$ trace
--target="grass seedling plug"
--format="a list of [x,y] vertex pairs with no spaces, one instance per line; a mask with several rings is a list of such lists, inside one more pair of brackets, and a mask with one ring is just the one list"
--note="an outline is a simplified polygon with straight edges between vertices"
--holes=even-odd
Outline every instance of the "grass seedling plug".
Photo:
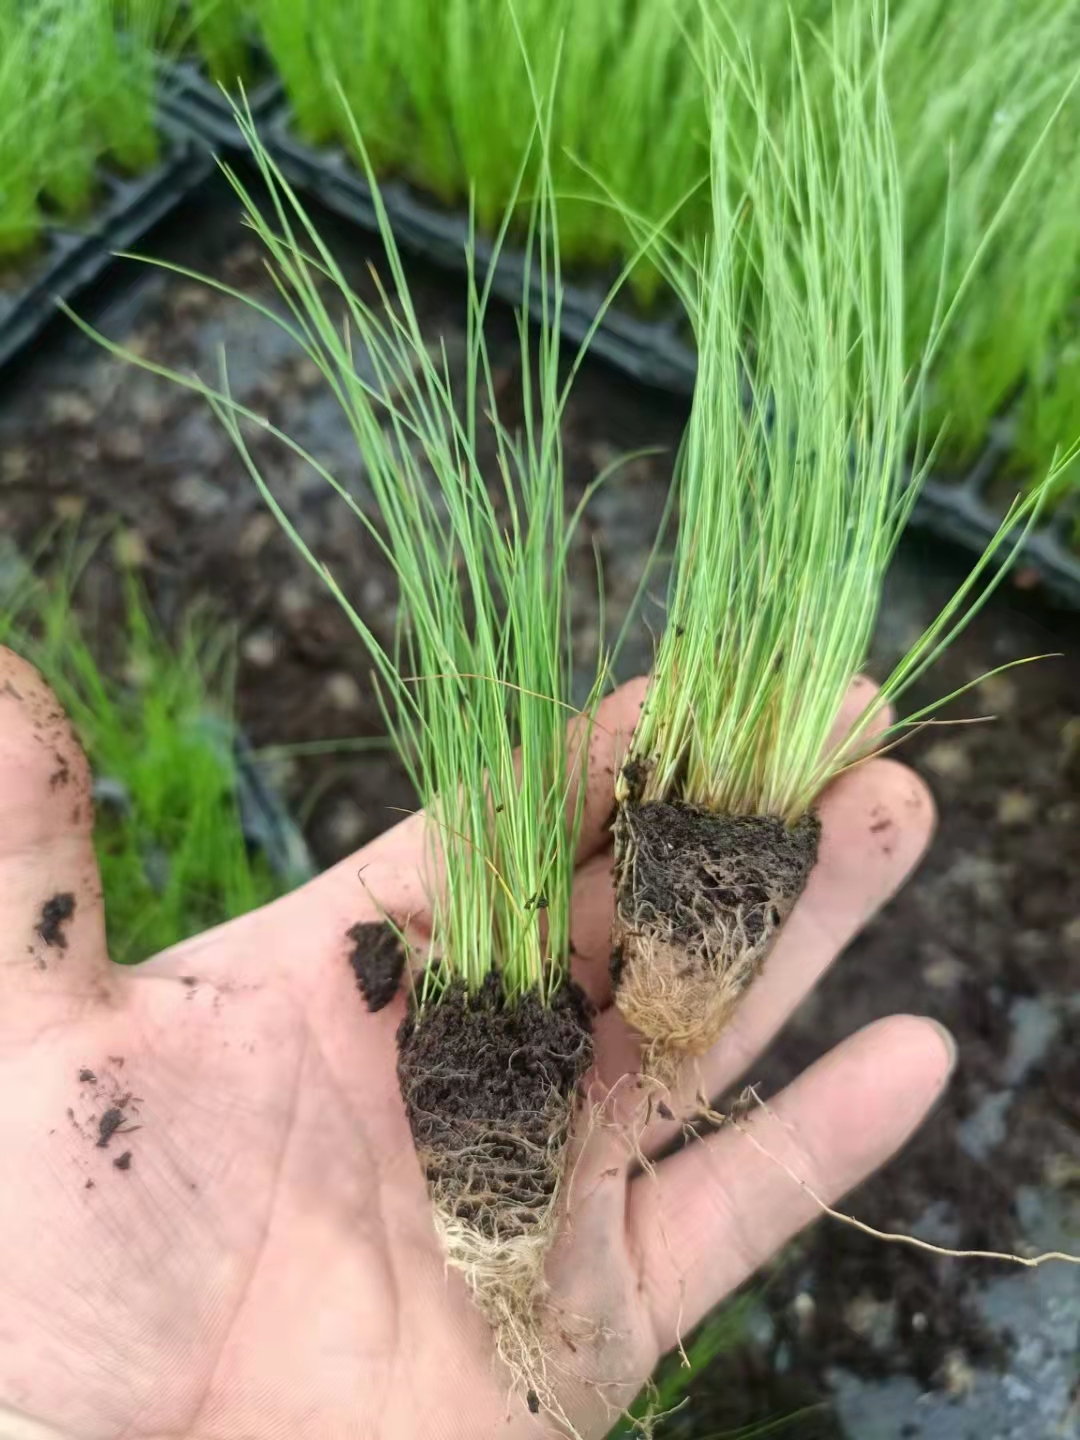
[[[268,255],[268,271],[282,303],[276,308],[229,290],[286,331],[319,369],[348,420],[373,507],[303,448],[231,397],[228,388],[158,369],[208,398],[268,504],[297,547],[330,587],[368,647],[389,728],[423,805],[430,929],[398,1036],[400,1085],[447,1261],[465,1277],[521,1392],[556,1406],[545,1372],[541,1326],[545,1260],[559,1217],[572,1116],[593,1053],[585,998],[569,982],[571,890],[584,801],[584,764],[600,678],[566,739],[572,673],[566,555],[580,508],[566,515],[560,428],[570,383],[558,373],[561,290],[556,219],[543,127],[521,174],[540,172],[528,247],[548,283],[537,337],[520,316],[521,393],[511,401],[522,418],[515,432],[500,420],[484,328],[489,290],[470,267],[464,384],[452,379],[445,351],[423,334],[376,183],[371,179],[392,283],[363,297],[348,281],[244,114],[239,118],[270,199],[261,209],[235,174],[229,176]],[[380,637],[313,554],[256,461],[247,439],[253,428],[274,434],[336,491],[396,573],[400,601],[396,635]],[[409,916],[353,927],[353,966],[371,1009],[390,1003],[396,989],[392,951],[403,943]]]
[[[777,120],[770,120],[763,81],[748,51],[721,30],[708,7],[702,56],[711,113],[711,234],[695,257],[666,246],[663,261],[694,324],[700,369],[678,466],[680,526],[666,629],[659,643],[649,693],[617,786],[616,895],[612,966],[617,1006],[646,1042],[646,1065],[657,1078],[672,1078],[680,1059],[707,1051],[722,1032],[807,882],[818,852],[817,798],[835,776],[931,713],[923,708],[871,739],[877,717],[918,679],[981,605],[996,581],[992,565],[1017,523],[1032,522],[1042,490],[1015,506],[971,574],[844,734],[833,733],[842,700],[868,654],[886,569],[915,502],[927,463],[918,420],[925,374],[959,297],[938,305],[922,371],[910,378],[905,364],[901,186],[882,79],[884,38],[879,25],[860,41],[859,8],[824,41],[829,83],[810,86],[799,34],[792,28],[792,62]],[[756,124],[735,134],[728,117],[748,105]]]

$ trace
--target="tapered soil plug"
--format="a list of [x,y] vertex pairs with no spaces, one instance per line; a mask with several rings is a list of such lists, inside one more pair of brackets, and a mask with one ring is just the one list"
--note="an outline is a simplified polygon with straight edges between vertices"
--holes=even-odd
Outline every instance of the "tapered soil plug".
[[509,1004],[494,973],[473,995],[458,981],[447,989],[438,1005],[407,1017],[399,1030],[399,1080],[417,1152],[426,1177],[436,1226],[448,1263],[464,1275],[479,1309],[491,1324],[500,1356],[533,1394],[544,1389],[541,1331],[544,1265],[558,1222],[572,1120],[580,1087],[593,1059],[587,1002],[574,985],[564,985],[546,1008],[534,993]]
[[816,816],[805,815],[791,826],[773,817],[722,815],[683,801],[641,803],[628,797],[619,807],[615,827],[616,912],[613,933],[612,976],[618,1009],[647,1043],[646,1069],[661,1079],[684,1057],[702,1054],[717,1041],[745,989],[760,970],[780,928],[802,892],[817,857],[820,829]]

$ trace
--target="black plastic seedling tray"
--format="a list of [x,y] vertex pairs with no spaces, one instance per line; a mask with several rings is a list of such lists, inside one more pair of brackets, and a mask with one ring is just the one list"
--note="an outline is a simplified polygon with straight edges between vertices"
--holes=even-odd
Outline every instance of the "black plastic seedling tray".
[[[163,111],[176,123],[216,152],[227,152],[246,148],[228,98],[193,61],[179,61],[164,65],[161,70],[159,103]],[[281,83],[274,75],[255,84],[245,95],[254,122],[260,126],[270,114],[282,106],[284,93]]]
[[[990,488],[1003,453],[992,446],[964,480],[952,483],[931,477],[925,482],[910,523],[980,555],[1000,527],[1004,514],[990,497]],[[1048,598],[1080,610],[1080,557],[1070,544],[1077,525],[1077,505],[1067,500],[1029,534],[1017,558],[1017,565],[1032,573]],[[1012,551],[1007,542],[999,553],[1004,560]]]
[[261,767],[242,733],[235,731],[232,738],[232,749],[237,779],[237,799],[243,834],[248,846],[264,855],[272,871],[291,888],[314,877],[316,868],[302,831],[291,817],[280,795],[266,780]]
[[[676,313],[657,321],[642,320],[615,306],[606,313],[591,343],[589,350],[636,380],[668,392],[687,396],[692,392],[695,369],[694,353],[680,334]],[[379,229],[370,187],[341,148],[313,148],[294,136],[287,111],[272,117],[264,129],[264,142],[289,181],[317,198],[326,207],[372,232]],[[466,216],[442,209],[405,183],[390,180],[380,190],[397,243],[403,249],[457,273],[465,273],[469,224]],[[580,343],[590,331],[607,293],[603,286],[571,283],[563,283],[562,331],[571,342]],[[496,267],[491,290],[501,299],[519,308],[525,293],[526,261],[522,252],[504,246]],[[477,275],[483,280],[491,265],[493,246],[478,235],[475,245]],[[541,283],[537,266],[529,278],[530,311],[538,316],[541,306]]]
[[81,229],[58,227],[46,233],[44,254],[29,270],[24,281],[0,288],[0,370],[36,339],[56,315],[56,299],[70,300],[104,273],[111,263],[114,251],[132,246],[208,176],[212,163],[201,147],[189,138],[168,135],[164,142],[163,160],[152,171],[135,179],[127,179],[102,169],[99,179],[105,199]]

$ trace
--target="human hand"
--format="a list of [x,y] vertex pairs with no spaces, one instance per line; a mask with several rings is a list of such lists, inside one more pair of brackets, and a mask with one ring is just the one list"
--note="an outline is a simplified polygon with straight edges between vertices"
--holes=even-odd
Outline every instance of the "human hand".
[[[396,1081],[394,1040],[405,997],[374,1016],[365,1012],[347,962],[347,928],[384,910],[422,928],[421,817],[412,817],[293,895],[127,971],[107,959],[86,765],[55,701],[29,666],[0,649],[0,1248],[0,1436],[104,1440],[295,1440],[375,1437],[379,1440],[519,1440],[559,1432],[508,1391],[460,1277],[445,1271]],[[567,1223],[550,1261],[552,1362],[562,1405],[582,1437],[602,1436],[666,1349],[816,1213],[783,1164],[830,1202],[883,1162],[914,1129],[947,1080],[952,1047],[932,1022],[896,1016],[849,1038],[758,1113],[639,1172],[618,1126],[587,1126],[569,1189]],[[899,885],[927,844],[933,811],[921,782],[897,762],[877,758],[841,778],[823,799],[821,859],[762,974],[696,1079],[710,1095],[727,1089],[748,1067],[844,944]],[[577,977],[597,1005],[595,1099],[636,1068],[636,1043],[610,1002],[607,962],[612,893],[606,831],[614,768],[638,711],[644,682],[633,682],[604,702],[593,742],[574,916]],[[72,916],[41,925],[48,900],[73,895]],[[642,1139],[648,1153],[670,1140],[670,1126],[651,1125]],[[122,1122],[103,1146],[102,1120],[113,1110]]]

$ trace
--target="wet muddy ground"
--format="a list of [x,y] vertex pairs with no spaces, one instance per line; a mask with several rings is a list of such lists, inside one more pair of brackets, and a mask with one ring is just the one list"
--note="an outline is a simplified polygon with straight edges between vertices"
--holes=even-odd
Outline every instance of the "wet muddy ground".
[[[857,1026],[898,1009],[932,1014],[958,1035],[961,1060],[947,1099],[901,1159],[852,1198],[848,1208],[873,1225],[964,1248],[1080,1248],[1080,635],[1075,620],[1010,583],[914,699],[948,691],[1016,656],[1061,652],[981,686],[951,708],[952,717],[996,715],[991,723],[924,730],[903,751],[929,781],[941,810],[937,837],[917,877],[844,957],[751,1078],[773,1088]],[[382,734],[362,642],[266,513],[230,443],[199,398],[115,361],[76,335],[53,333],[33,360],[0,386],[0,579],[50,559],[37,543],[57,519],[112,526],[79,594],[105,639],[119,611],[116,561],[138,568],[166,626],[196,600],[209,600],[237,627],[239,717],[255,747]],[[744,1349],[694,1382],[691,1404],[671,1422],[671,1434],[697,1437],[812,1406],[786,1433],[868,1440],[1042,1440],[1080,1436],[1080,1285],[1075,1268],[1021,1271],[943,1260],[883,1245],[827,1221],[790,1250],[758,1294]],[[313,369],[265,320],[179,276],[130,267],[86,307],[109,334],[156,360],[214,379],[224,346],[232,392],[325,460],[362,507],[370,501],[349,434]],[[584,675],[600,640],[595,553],[603,560],[604,612],[611,632],[622,622],[661,518],[685,409],[594,366],[586,366],[567,414],[564,439],[572,501],[617,453],[654,446],[593,498],[574,553],[576,644]],[[269,769],[323,865],[364,843],[414,802],[402,771],[382,749],[277,759]],[[373,544],[321,481],[262,434],[251,444],[304,535],[379,634],[393,633],[394,588]],[[209,272],[271,304],[273,292],[231,200],[217,183],[153,241],[157,254]],[[881,672],[963,573],[963,557],[914,535],[899,551],[883,609],[873,664]],[[451,362],[462,354],[464,313],[457,284],[410,265],[418,311],[432,341],[444,336]],[[370,294],[370,240],[321,216],[353,283]],[[493,331],[494,378],[508,400],[518,383],[514,323],[501,314]],[[644,622],[633,628],[619,664],[623,675],[647,666],[652,640]]]

